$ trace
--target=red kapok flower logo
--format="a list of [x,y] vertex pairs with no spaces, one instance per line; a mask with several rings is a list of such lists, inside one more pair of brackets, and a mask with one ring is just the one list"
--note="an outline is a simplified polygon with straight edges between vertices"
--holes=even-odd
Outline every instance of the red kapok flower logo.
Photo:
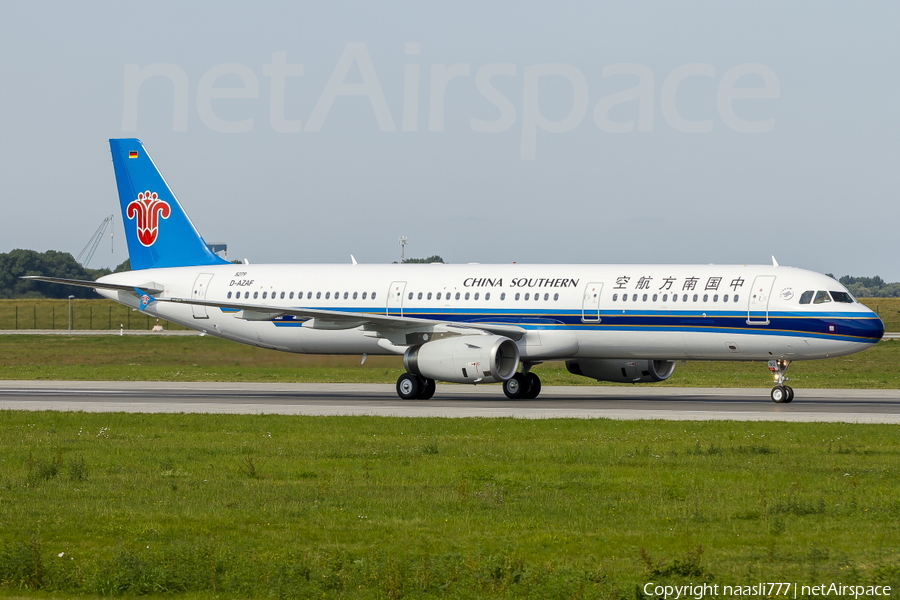
[[157,241],[159,218],[167,219],[171,213],[170,204],[158,198],[158,194],[149,190],[138,194],[138,198],[127,205],[126,210],[126,218],[131,219],[136,219],[137,235],[141,244],[146,247],[152,246]]

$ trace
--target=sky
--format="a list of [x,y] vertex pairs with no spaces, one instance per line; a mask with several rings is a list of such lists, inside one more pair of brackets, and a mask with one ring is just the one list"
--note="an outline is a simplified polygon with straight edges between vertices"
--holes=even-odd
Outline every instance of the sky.
[[166,2],[3,2],[0,30],[0,253],[19,248],[80,252],[105,217],[115,214],[113,241],[103,239],[89,267],[114,266],[127,258],[121,219],[107,139],[139,137],[206,241],[228,243],[228,259],[274,262],[359,263],[388,263],[400,257],[399,236],[407,236],[406,257],[441,256],[451,263],[770,263],[773,254],[781,265],[900,281],[898,175],[900,152],[900,36],[896,35],[900,4],[885,2],[767,2],[744,2]]

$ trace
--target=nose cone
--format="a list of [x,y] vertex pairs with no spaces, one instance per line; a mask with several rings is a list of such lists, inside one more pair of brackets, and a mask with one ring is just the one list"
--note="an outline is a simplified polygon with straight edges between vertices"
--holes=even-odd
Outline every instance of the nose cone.
[[850,329],[849,334],[857,337],[863,338],[867,341],[874,343],[882,339],[884,332],[884,325],[881,319],[873,311],[867,314],[862,318],[854,319]]

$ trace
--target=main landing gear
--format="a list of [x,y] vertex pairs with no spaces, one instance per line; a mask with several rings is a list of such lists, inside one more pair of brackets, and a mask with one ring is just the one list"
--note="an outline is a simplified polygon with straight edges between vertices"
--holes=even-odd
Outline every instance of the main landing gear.
[[516,400],[523,399],[535,399],[540,393],[542,386],[540,379],[536,374],[530,372],[531,364],[523,363],[523,368],[521,373],[517,373],[511,378],[503,383],[503,390],[506,396],[510,399]]
[[399,377],[396,386],[397,393],[400,398],[407,400],[414,399],[419,399],[426,400],[432,398],[436,389],[436,385],[435,380],[408,373],[405,373]]
[[771,391],[770,395],[772,400],[777,403],[790,403],[794,398],[794,391],[791,387],[783,384],[789,379],[784,375],[790,365],[791,361],[783,359],[768,361],[769,370],[772,372],[775,385]]

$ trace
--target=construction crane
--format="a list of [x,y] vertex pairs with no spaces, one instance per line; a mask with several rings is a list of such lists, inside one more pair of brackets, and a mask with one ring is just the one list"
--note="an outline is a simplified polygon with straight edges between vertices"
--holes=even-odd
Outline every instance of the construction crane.
[[[103,220],[97,230],[91,237],[86,245],[76,258],[76,262],[79,262],[83,267],[87,267],[95,252],[106,230],[113,223],[114,215],[111,214]],[[114,231],[110,230],[111,252],[113,251],[113,247]],[[86,255],[82,263],[81,258]]]

